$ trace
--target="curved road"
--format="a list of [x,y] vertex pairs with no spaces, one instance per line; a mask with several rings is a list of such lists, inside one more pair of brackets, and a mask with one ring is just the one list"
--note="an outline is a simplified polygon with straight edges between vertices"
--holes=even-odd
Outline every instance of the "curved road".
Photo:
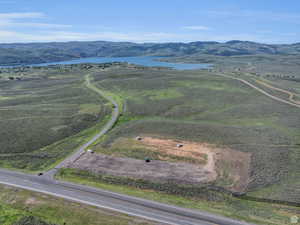
[[237,80],[255,89],[261,93],[265,95],[274,100],[291,105],[292,106],[296,106],[294,107],[300,108],[300,105],[296,104],[280,98],[272,95],[268,93],[262,89],[256,86],[245,80],[231,76],[223,74],[216,74],[216,75],[232,79]]
[[273,86],[265,82],[258,80],[256,80],[256,82],[269,88],[275,90],[286,94],[289,95],[289,101],[299,105],[300,107],[300,101],[293,100],[295,99],[293,98],[297,95],[296,94],[286,90],[279,88]]
[[43,175],[48,178],[52,179],[57,171],[59,169],[63,167],[67,164],[75,161],[85,152],[86,148],[109,131],[114,125],[117,121],[120,114],[119,106],[115,100],[111,97],[107,95],[102,91],[92,84],[91,83],[90,75],[86,75],[86,86],[90,89],[97,93],[107,100],[113,104],[113,110],[111,118],[102,129],[100,132],[93,137],[86,143],[82,145],[79,149],[60,163],[54,168],[48,171]]
[[143,199],[120,194],[99,189],[72,183],[60,181],[53,179],[54,175],[58,169],[64,166],[65,164],[73,161],[80,157],[87,147],[111,129],[118,119],[119,115],[119,106],[113,99],[97,88],[90,82],[90,76],[86,76],[86,83],[87,87],[93,90],[112,103],[114,107],[111,120],[107,123],[103,129],[88,142],[80,147],[75,153],[60,163],[53,169],[45,173],[44,176],[39,176],[1,169],[0,170],[0,184],[8,185],[29,190],[47,194],[73,201],[85,204],[116,211],[130,215],[140,217],[165,224],[176,225],[249,225],[251,224],[208,213],[169,205]]

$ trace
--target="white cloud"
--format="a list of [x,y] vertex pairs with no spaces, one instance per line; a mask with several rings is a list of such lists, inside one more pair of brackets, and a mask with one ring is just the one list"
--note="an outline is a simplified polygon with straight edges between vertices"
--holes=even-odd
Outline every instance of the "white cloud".
[[[170,41],[176,39],[176,34],[166,33],[159,33],[161,32],[153,33],[132,33],[110,32],[100,32],[90,33],[76,32],[54,31],[50,31],[48,32],[41,32],[34,34],[18,33],[11,36],[15,36],[15,41],[26,41],[24,42],[38,41],[42,42],[47,41],[91,41],[96,40],[117,41],[121,41],[142,42],[151,42]],[[0,42],[5,42],[6,38],[1,39],[1,30],[0,32]],[[12,39],[9,39],[9,42],[13,42]]]
[[27,13],[0,13],[0,20],[5,19],[3,20],[7,19],[5,20],[14,19],[18,19],[35,18],[42,18],[46,16],[42,13],[36,12],[29,12]]
[[184,26],[183,29],[192,30],[210,30],[210,28],[205,26]]
[[[59,24],[43,23],[31,22],[27,22],[23,20],[30,19],[37,19],[46,18],[45,14],[38,12],[29,12],[27,13],[0,13],[0,28],[14,28],[27,27],[43,29],[56,29],[71,28],[72,26],[71,25]],[[19,20],[23,19],[22,20],[22,21]]]
[[0,19],[0,27],[9,27],[14,28],[23,27],[40,28],[42,29],[57,28],[55,29],[60,28],[58,29],[65,28],[70,28],[73,26],[71,25],[58,24],[40,23],[29,23],[25,22],[21,23],[8,21],[1,21]]
[[160,42],[178,40],[182,39],[183,37],[176,35],[178,34],[166,33],[159,33],[161,32],[153,33],[132,33],[110,32],[84,33],[78,32],[53,31],[43,32],[37,32],[34,34],[24,33],[4,30],[0,30],[0,42],[4,43],[23,42],[48,42],[57,41],[55,42],[62,41],[92,41],[96,40],[117,41],[128,41],[141,43],[144,42]]
[[[270,43],[278,43],[279,39],[282,42],[296,42],[297,36],[289,34],[283,34],[275,35],[269,32],[257,32],[254,34],[245,33],[228,35],[222,35],[215,30],[214,35],[210,32],[180,32],[176,33],[160,32],[113,32],[112,28],[98,27],[92,30],[102,30],[102,32],[75,32],[72,25],[46,23],[43,22],[47,18],[45,14],[38,12],[28,12],[26,13],[0,13],[0,43],[25,42],[47,42],[70,41],[92,41],[96,40],[115,41],[126,41],[142,43],[143,42],[179,42],[202,41],[214,41],[243,40]],[[209,27],[197,25],[181,27],[183,29],[197,31],[203,31],[210,30]],[[40,22],[36,22],[32,19],[44,19]],[[229,13],[222,13],[222,15],[229,15]],[[80,30],[80,25],[75,27]],[[27,28],[25,29],[18,29],[20,28]]]
[[6,42],[4,41],[7,39],[8,37],[8,39],[14,36],[15,34],[16,36],[16,32],[7,31],[3,30],[1,31],[0,29],[0,41]]
[[[14,31],[0,30],[0,43],[27,42],[53,42],[76,41],[94,41],[98,40],[109,41],[127,41],[140,43],[147,42],[180,42],[203,41],[217,41],[222,42],[232,40],[243,40],[267,43],[287,43],[296,42],[297,36],[288,36],[283,34],[279,36],[274,37],[274,35],[244,34],[220,35],[214,34],[201,34],[167,33],[158,32],[150,33],[135,33],[127,32],[129,33],[115,32],[101,32],[91,33],[77,32],[55,31],[44,31],[32,33],[16,32]],[[280,42],[277,40],[281,40]]]

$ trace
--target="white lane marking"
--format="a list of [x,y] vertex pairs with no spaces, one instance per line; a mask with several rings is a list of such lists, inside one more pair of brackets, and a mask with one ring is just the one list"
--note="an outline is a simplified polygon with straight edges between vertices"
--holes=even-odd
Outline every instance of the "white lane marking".
[[[34,188],[29,187],[25,187],[21,185],[13,184],[6,182],[0,181],[0,184],[17,187],[19,188],[37,192],[46,194],[58,197],[65,199],[71,200],[72,201],[81,203],[106,209],[122,213],[132,216],[143,218],[149,220],[167,224],[172,225],[179,225],[181,224],[173,223],[159,219],[153,218],[139,214],[128,212],[127,211],[114,208],[94,203],[89,202],[71,197],[66,196],[50,192],[41,190]],[[202,225],[200,224],[193,224],[196,225]],[[192,222],[191,225],[193,225]]]

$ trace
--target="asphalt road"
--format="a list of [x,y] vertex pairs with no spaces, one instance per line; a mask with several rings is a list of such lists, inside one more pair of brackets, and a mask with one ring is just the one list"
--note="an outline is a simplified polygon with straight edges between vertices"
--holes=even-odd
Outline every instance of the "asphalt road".
[[62,168],[65,165],[71,162],[75,161],[84,153],[88,146],[95,142],[98,139],[109,131],[114,125],[117,121],[120,114],[120,111],[118,103],[111,97],[107,95],[99,89],[92,84],[90,82],[90,78],[88,74],[86,77],[86,84],[88,88],[94,91],[107,100],[112,103],[113,107],[111,118],[102,129],[100,132],[93,137],[86,143],[81,146],[78,150],[68,157],[67,158],[52,169],[44,173],[44,176],[49,178],[49,179],[53,178],[58,169]]
[[118,104],[111,97],[107,95],[90,83],[89,75],[86,80],[88,87],[98,93],[109,101],[115,106],[110,120],[100,132],[83,145],[73,154],[60,163],[53,169],[47,172],[42,176],[32,175],[8,170],[0,169],[0,183],[46,194],[85,204],[116,211],[130,215],[140,217],[165,224],[178,225],[211,225],[215,224],[222,225],[249,225],[249,223],[242,222],[204,212],[187,209],[129,196],[103,190],[81,185],[60,181],[53,179],[54,175],[58,169],[63,167],[67,163],[74,161],[82,155],[87,147],[111,129],[118,119],[120,112]]
[[0,183],[25,189],[52,195],[73,201],[119,212],[134,216],[140,217],[165,224],[180,225],[210,225],[214,224],[223,225],[245,225],[249,223],[237,221],[224,217],[215,215],[208,213],[182,208],[147,200],[98,189],[86,186],[64,182],[28,174],[0,169]]

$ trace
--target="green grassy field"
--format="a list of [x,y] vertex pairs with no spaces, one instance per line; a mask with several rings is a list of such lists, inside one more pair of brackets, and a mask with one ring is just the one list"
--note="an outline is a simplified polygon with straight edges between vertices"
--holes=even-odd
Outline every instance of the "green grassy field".
[[[7,77],[22,73],[8,70],[1,74],[0,111],[1,116],[0,125],[7,128],[1,130],[0,143],[6,148],[1,148],[0,166],[30,170],[40,170],[49,168],[72,152],[100,129],[109,118],[111,106],[85,85],[84,76],[89,74],[94,85],[117,100],[122,109],[122,114],[114,128],[90,147],[99,153],[142,159],[150,155],[154,159],[159,159],[160,155],[139,147],[133,148],[128,145],[117,144],[120,137],[148,136],[206,143],[251,154],[250,182],[247,188],[247,195],[270,199],[295,202],[300,203],[299,181],[300,161],[300,109],[277,102],[238,81],[216,75],[215,71],[179,71],[167,69],[150,68],[126,66],[121,64],[104,68],[95,64],[88,70],[81,66],[65,66],[57,68],[39,68],[24,72],[24,81],[8,81]],[[299,213],[298,209],[277,205],[235,199],[225,196],[226,200],[218,201],[214,199],[200,199],[196,208],[210,211],[263,224],[288,224],[288,219],[294,212]],[[195,201],[174,195],[154,194],[151,187],[143,191],[121,184],[111,186],[107,180],[103,180],[88,175],[84,179],[80,173],[67,171],[62,178],[105,188],[157,200],[161,198],[164,201],[182,206],[192,207]],[[249,80],[249,72],[239,72],[239,77]],[[286,89],[292,81],[286,81],[277,83]],[[221,180],[215,183],[224,188],[229,181]],[[182,158],[169,158],[170,161],[190,161]],[[294,83],[291,87],[297,91],[298,85]]]
[[145,221],[145,220],[97,208],[63,200],[39,193],[35,193],[11,187],[0,185],[0,224],[3,225],[67,225],[81,225],[85,224],[92,225],[132,225],[136,224],[143,225],[157,224],[157,223]]
[[[9,72],[1,74],[0,85],[0,128],[0,141],[1,145],[0,154],[0,166],[16,168],[26,170],[39,170],[47,168],[56,162],[62,159],[72,152],[91,135],[101,128],[100,124],[108,119],[111,109],[107,101],[103,99],[86,86],[84,75],[79,68],[70,69],[70,72],[66,69],[52,68],[44,69],[33,68],[26,71],[22,72]],[[21,77],[21,80],[7,80],[11,77]]]
[[[238,81],[214,75],[214,72],[202,71],[143,70],[123,69],[119,68],[104,72],[94,72],[94,78],[98,85],[119,94],[123,99],[126,105],[126,111],[113,131],[94,145],[94,149],[100,153],[111,154],[116,151],[118,156],[140,158],[147,156],[147,152],[143,154],[142,151],[131,151],[123,146],[111,144],[120,137],[134,137],[140,135],[147,135],[211,143],[220,146],[229,147],[244,152],[252,153],[251,181],[247,189],[253,194],[260,189],[276,185],[285,195],[266,193],[260,196],[299,202],[300,195],[297,181],[299,177],[300,143],[300,124],[299,109],[277,102],[263,95]],[[288,182],[289,186],[283,185]]]
[[[218,214],[233,218],[258,224],[277,225],[290,224],[290,217],[299,214],[300,212],[299,208],[274,204],[264,203],[242,200],[218,193],[214,193],[207,190],[201,194],[200,192],[198,193],[198,197],[193,197],[186,195],[181,195],[174,190],[174,193],[172,194],[166,190],[159,190],[147,189],[145,185],[135,183],[131,182],[131,185],[126,181],[107,176],[108,177],[101,177],[88,172],[71,169],[61,169],[56,178],[96,187],[112,191],[156,201],[176,205],[183,207],[207,211],[216,214]],[[215,200],[208,200],[208,195],[215,197]]]
[[186,56],[166,58],[160,60],[173,62],[200,63],[209,63],[214,64],[214,68],[218,70],[230,72],[235,71],[245,72],[250,73],[257,74],[270,77],[276,77],[293,76],[295,77],[294,81],[299,81],[300,76],[299,72],[300,66],[299,62],[300,56],[292,54],[288,55],[278,55],[260,54],[233,56],[214,56],[202,54],[198,54],[194,55]]

